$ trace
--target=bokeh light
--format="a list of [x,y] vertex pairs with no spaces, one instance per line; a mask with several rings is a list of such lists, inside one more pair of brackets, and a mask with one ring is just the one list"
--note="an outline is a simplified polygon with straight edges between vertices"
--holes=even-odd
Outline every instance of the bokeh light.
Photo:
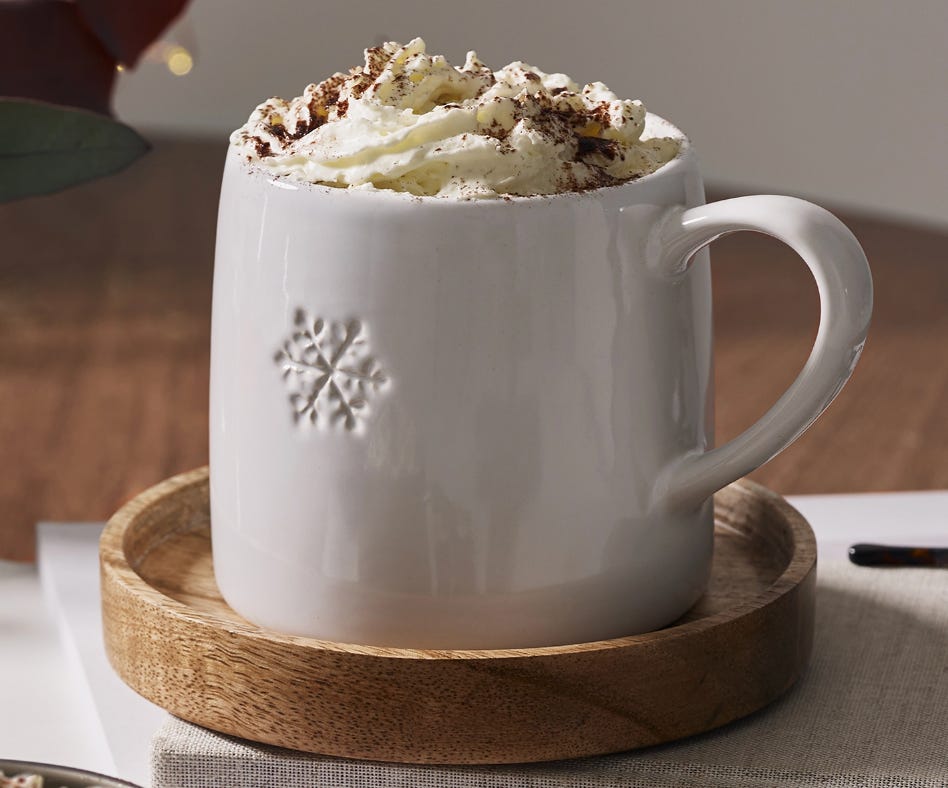
[[168,49],[165,59],[166,65],[170,72],[176,76],[185,76],[192,70],[194,63],[191,54],[184,47],[178,46]]

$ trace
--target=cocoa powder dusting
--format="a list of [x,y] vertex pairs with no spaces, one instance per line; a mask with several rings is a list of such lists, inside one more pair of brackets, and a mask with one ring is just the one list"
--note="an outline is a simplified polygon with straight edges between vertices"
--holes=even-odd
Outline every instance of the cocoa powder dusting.
[[360,98],[367,90],[373,86],[385,68],[389,58],[383,47],[379,46],[365,50],[365,57],[366,63],[364,67],[356,67],[350,70],[350,77],[357,77],[356,83],[352,86],[351,93],[354,98]]
[[577,139],[577,153],[578,157],[582,157],[592,154],[598,154],[602,155],[609,160],[613,160],[619,155],[618,144],[615,140],[589,136],[579,136]]
[[269,133],[278,139],[281,143],[285,143],[290,138],[290,134],[282,123],[274,123],[269,125],[265,128]]

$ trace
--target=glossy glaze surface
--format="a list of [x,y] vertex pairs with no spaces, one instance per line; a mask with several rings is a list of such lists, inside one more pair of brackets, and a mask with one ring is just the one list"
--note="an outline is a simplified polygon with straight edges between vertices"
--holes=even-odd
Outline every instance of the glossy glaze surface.
[[[214,286],[211,387],[211,497],[215,571],[223,596],[244,617],[277,630],[348,642],[423,648],[494,648],[551,645],[615,637],[662,627],[683,613],[702,593],[710,567],[713,492],[784,446],[815,417],[847,376],[837,369],[810,374],[798,409],[770,415],[753,446],[721,447],[710,472],[705,465],[713,429],[709,268],[703,250],[685,265],[692,251],[711,240],[692,229],[704,195],[694,155],[686,144],[680,157],[657,173],[630,184],[580,195],[470,202],[302,186],[268,179],[229,156],[222,189]],[[851,358],[862,337],[838,337]]]

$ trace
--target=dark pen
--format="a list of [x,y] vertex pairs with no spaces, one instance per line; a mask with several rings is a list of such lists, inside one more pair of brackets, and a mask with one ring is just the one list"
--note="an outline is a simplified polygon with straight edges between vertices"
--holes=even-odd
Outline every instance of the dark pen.
[[852,563],[863,566],[918,567],[925,567],[948,568],[948,548],[892,546],[886,545],[861,543],[850,546],[849,551],[849,558]]

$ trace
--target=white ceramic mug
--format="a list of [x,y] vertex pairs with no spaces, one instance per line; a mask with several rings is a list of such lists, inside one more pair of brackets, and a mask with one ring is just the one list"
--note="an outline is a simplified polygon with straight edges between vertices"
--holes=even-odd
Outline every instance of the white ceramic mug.
[[[585,642],[647,631],[673,622],[701,596],[709,576],[713,531],[712,493],[764,463],[798,437],[827,406],[849,377],[862,348],[871,313],[872,287],[865,256],[850,231],[823,209],[794,198],[773,196],[744,197],[706,205],[695,155],[684,137],[679,156],[653,174],[627,184],[579,194],[470,201],[331,188],[271,178],[228,153],[220,203],[213,303],[210,435],[212,536],[216,578],[227,602],[246,619],[276,630],[343,642],[421,648],[506,648]],[[795,248],[817,278],[822,312],[815,348],[797,380],[757,423],[722,447],[714,448],[710,270],[705,244],[738,229],[766,232]],[[649,133],[682,136],[673,126],[651,115]]]

